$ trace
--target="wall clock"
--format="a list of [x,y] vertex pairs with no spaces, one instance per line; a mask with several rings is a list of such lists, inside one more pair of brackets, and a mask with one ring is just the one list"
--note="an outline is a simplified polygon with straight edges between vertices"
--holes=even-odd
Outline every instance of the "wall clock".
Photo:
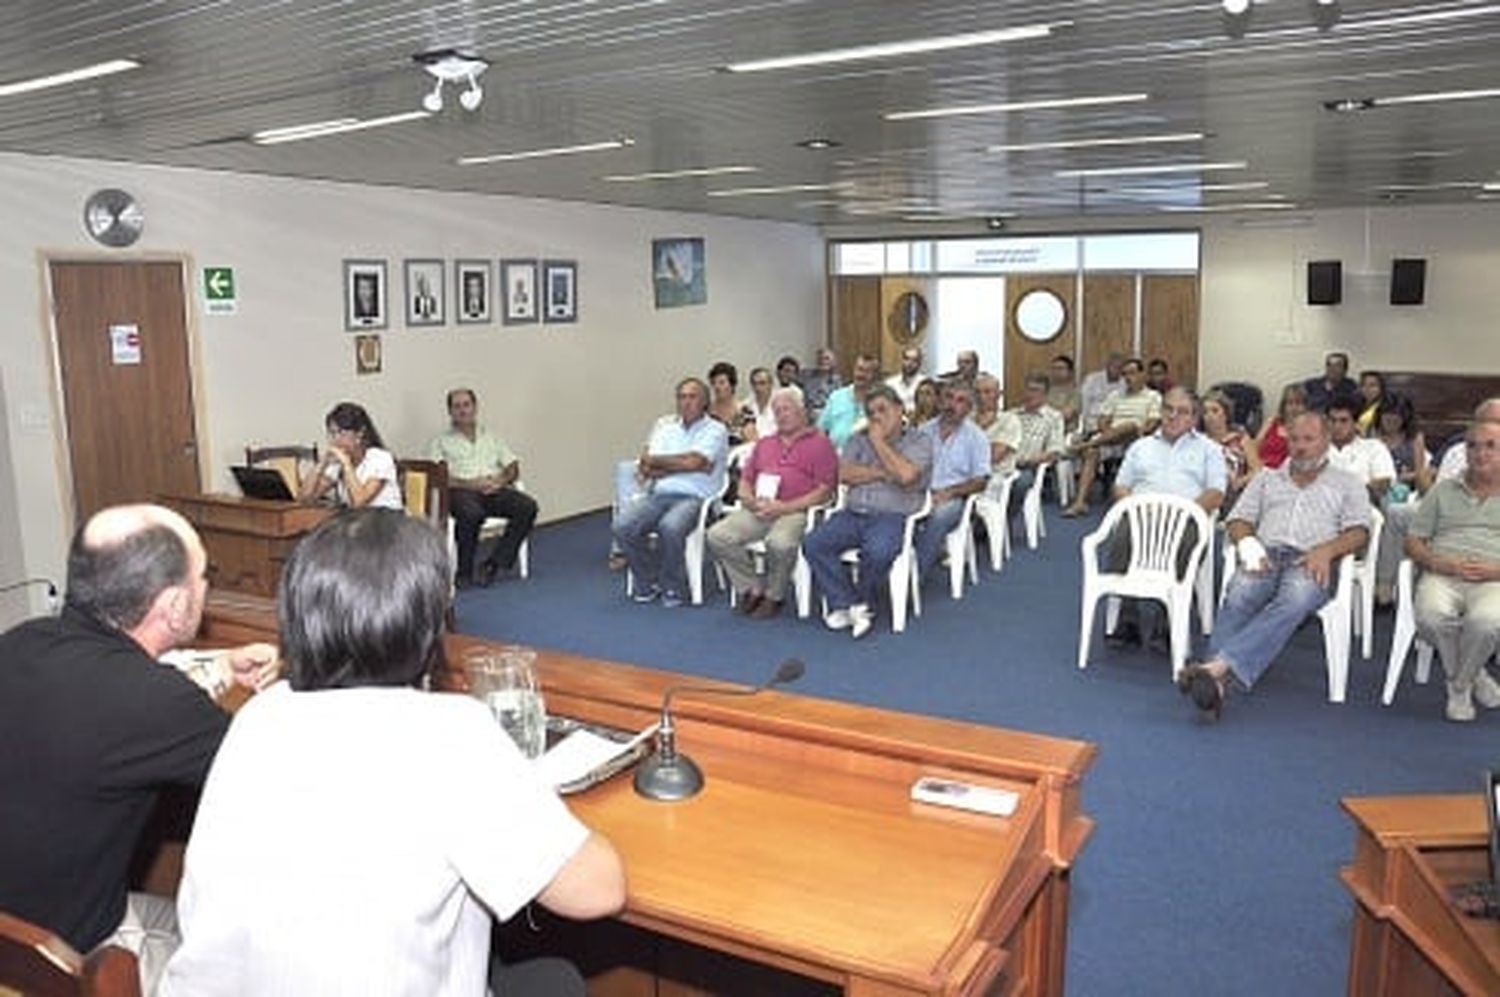
[[130,246],[139,238],[144,226],[144,213],[133,195],[118,189],[102,189],[91,195],[84,205],[84,226],[90,236],[102,245],[118,248]]

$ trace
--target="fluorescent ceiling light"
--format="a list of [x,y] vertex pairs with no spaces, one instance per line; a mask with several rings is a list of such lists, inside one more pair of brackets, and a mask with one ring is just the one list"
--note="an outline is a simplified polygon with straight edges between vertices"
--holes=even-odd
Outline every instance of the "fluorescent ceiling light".
[[1380,97],[1372,99],[1375,106],[1385,106],[1471,100],[1500,97],[1500,88],[1461,90],[1402,95],[1391,97]]
[[1414,192],[1459,189],[1479,189],[1485,185],[1477,181],[1455,181],[1451,182],[1413,183],[1400,183],[1380,185],[1372,189],[1378,191],[1401,192]]
[[1187,205],[1158,205],[1158,211],[1181,213],[1200,213],[1295,209],[1297,205],[1288,202],[1272,201],[1257,201],[1253,202],[1231,203],[1193,206]]
[[263,130],[252,134],[251,141],[261,145],[275,145],[403,123],[430,117],[429,113],[423,110],[417,110],[371,119],[361,119],[349,118]]
[[1269,181],[1246,181],[1235,183],[1207,184],[1191,184],[1176,186],[1100,188],[1091,188],[1090,193],[1108,193],[1147,196],[1192,193],[1206,193],[1243,191],[1263,189],[1269,186]]
[[739,73],[765,71],[897,57],[1047,37],[1056,29],[1070,27],[1071,21],[1051,23],[975,32],[949,36],[852,47],[735,63],[725,67],[728,71]]
[[690,168],[671,171],[608,175],[600,179],[609,182],[634,182],[668,180],[682,178],[754,173],[759,171],[758,167],[746,165],[729,165],[716,167]]
[[11,83],[0,84],[0,97],[16,95],[101,77],[140,68],[141,63],[132,59],[116,59],[73,70]]
[[460,165],[477,165],[604,151],[614,150],[635,145],[634,139],[625,136],[617,139],[576,145],[488,155],[462,157],[455,161]]
[[799,184],[765,187],[751,187],[716,190],[707,192],[706,196],[714,197],[752,196],[804,192],[843,190],[850,186],[846,183],[833,183],[831,184]]
[[1185,143],[1203,140],[1207,136],[1200,132],[1186,132],[1151,135],[1113,137],[999,145],[988,146],[985,151],[989,153],[1002,153],[1137,145]]
[[1077,108],[1139,102],[1149,100],[1149,95],[1142,93],[1082,97],[1041,99],[988,104],[956,106],[908,111],[887,112],[883,116],[884,120],[893,121],[915,120],[946,117],[996,114],[1036,110]]
[[1071,169],[1054,171],[1054,176],[1066,178],[1143,175],[1163,173],[1222,171],[1244,169],[1248,164],[1244,161],[1230,161],[1228,162],[1201,162],[1132,166],[1108,167],[1081,169]]
[[1500,182],[1487,182],[1482,185],[1482,190],[1488,192],[1500,192]]
[[1478,7],[1439,10],[1412,14],[1401,14],[1389,17],[1360,19],[1356,20],[1345,19],[1339,27],[1345,32],[1352,29],[1365,30],[1391,28],[1472,18],[1500,13],[1500,5],[1492,4]]

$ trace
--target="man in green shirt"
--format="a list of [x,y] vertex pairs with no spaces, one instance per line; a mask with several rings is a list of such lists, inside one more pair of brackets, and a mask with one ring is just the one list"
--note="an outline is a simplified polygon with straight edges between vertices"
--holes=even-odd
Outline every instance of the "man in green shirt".
[[[487,587],[500,572],[510,573],[515,568],[519,547],[531,531],[539,509],[535,500],[517,487],[520,471],[519,460],[503,440],[477,425],[477,398],[472,389],[460,388],[448,392],[447,403],[452,429],[434,440],[430,448],[432,459],[444,461],[448,467],[449,507],[454,522],[457,551],[456,586],[463,589],[476,582]],[[508,523],[491,556],[475,569],[474,561],[481,524],[490,516],[504,517]]]

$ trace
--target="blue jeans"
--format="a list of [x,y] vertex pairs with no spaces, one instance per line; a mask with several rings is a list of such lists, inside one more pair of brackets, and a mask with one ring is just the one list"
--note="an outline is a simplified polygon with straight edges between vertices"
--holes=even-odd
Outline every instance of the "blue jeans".
[[947,535],[958,527],[965,504],[965,498],[950,499],[935,507],[921,525],[914,544],[919,570],[919,578],[925,581],[940,558]]
[[1268,569],[1259,573],[1251,573],[1240,568],[1232,578],[1210,642],[1211,653],[1224,660],[1239,681],[1248,689],[1255,684],[1303,621],[1326,604],[1331,596],[1333,588],[1320,586],[1305,568],[1298,564],[1303,553],[1291,547],[1273,547],[1268,552]]
[[[613,529],[615,539],[623,551],[640,592],[658,587],[678,595],[685,595],[689,592],[684,553],[686,537],[695,529],[702,500],[691,495],[650,493],[621,511]],[[659,535],[654,549],[647,539],[653,531]]]
[[[901,549],[906,517],[899,513],[861,513],[845,509],[836,512],[805,537],[802,546],[815,582],[825,595],[830,609],[846,609],[857,602],[872,607],[878,604],[880,592],[887,582],[891,565]],[[840,557],[843,551],[857,547],[860,555],[859,588],[854,586]]]

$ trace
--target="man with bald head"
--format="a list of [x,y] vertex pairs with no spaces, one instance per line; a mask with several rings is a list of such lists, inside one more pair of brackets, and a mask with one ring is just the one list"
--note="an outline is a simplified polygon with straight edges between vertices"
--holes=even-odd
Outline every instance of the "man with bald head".
[[[126,894],[131,857],[161,789],[169,785],[200,786],[230,719],[185,673],[156,661],[161,655],[192,640],[198,629],[207,591],[205,549],[190,524],[178,514],[156,505],[107,508],[90,519],[71,542],[65,603],[59,616],[33,619],[0,636],[0,856],[0,908],[53,931],[82,953],[106,942],[132,949],[139,957],[144,992],[149,994],[176,937],[176,922],[171,900]],[[223,658],[236,682],[254,688],[276,678],[277,649],[259,643],[231,652]]]

